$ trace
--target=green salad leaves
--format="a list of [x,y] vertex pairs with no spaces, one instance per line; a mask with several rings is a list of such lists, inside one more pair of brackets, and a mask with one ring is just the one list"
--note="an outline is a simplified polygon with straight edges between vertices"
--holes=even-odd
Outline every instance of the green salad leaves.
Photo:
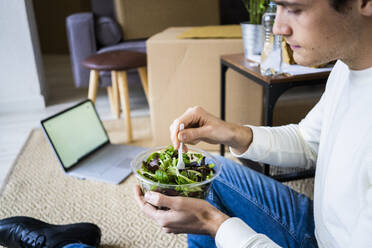
[[177,170],[178,155],[178,151],[174,149],[174,147],[170,145],[165,150],[152,153],[142,164],[141,168],[137,170],[137,173],[144,178],[154,182],[163,184],[176,185],[176,187],[166,187],[160,188],[155,184],[148,190],[156,191],[170,195],[180,195],[201,198],[206,196],[202,193],[209,188],[209,185],[204,185],[192,187],[190,184],[201,182],[212,178],[215,172],[213,168],[216,166],[212,163],[207,164],[203,155],[199,153],[188,152],[182,154],[185,165],[185,169]]

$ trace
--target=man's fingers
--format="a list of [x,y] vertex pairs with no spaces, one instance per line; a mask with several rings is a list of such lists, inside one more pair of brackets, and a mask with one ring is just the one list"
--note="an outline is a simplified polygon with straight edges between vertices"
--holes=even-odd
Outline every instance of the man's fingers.
[[178,234],[185,233],[184,229],[182,228],[173,228],[163,227],[162,229],[165,233],[169,233]]
[[155,192],[148,191],[145,195],[145,201],[155,206],[160,207],[169,207],[165,205],[168,203],[165,195]]
[[160,224],[162,224],[164,218],[168,214],[164,214],[168,211],[159,210],[151,203],[146,201],[139,186],[137,184],[134,189],[134,192],[135,198],[137,202],[140,206],[141,210],[149,217],[155,220]]
[[179,137],[178,139],[179,127],[181,123],[183,123],[186,129],[195,124],[198,124],[203,112],[203,108],[197,106],[196,107],[192,107],[187,109],[180,117],[174,120],[170,127],[170,132],[171,140],[175,149],[178,149],[179,145]]
[[156,210],[156,208],[146,201],[139,185],[136,185],[134,189],[134,194],[136,202],[137,202],[141,209],[143,211],[150,217],[154,217],[153,215],[155,214]]
[[157,223],[159,219],[158,215],[158,212],[162,210],[159,210],[155,207],[149,203],[147,202],[146,202],[143,207],[142,210],[147,216],[157,221]]
[[141,209],[142,209],[145,203],[144,197],[140,188],[138,185],[135,185],[134,189],[134,193],[135,199],[138,204],[139,206],[140,204]]
[[188,152],[188,147],[184,144],[183,143],[183,148],[182,149],[184,150],[181,150],[185,153]]
[[169,233],[178,234],[186,233],[193,234],[191,233],[199,234],[201,233],[195,232],[185,231],[185,227],[162,227],[162,229],[165,233]]
[[210,130],[211,129],[207,126],[202,126],[204,127],[193,128],[189,128],[179,132],[178,136],[179,140],[185,143],[194,145],[201,141],[204,137],[208,137],[208,133]]
[[176,197],[168,196],[155,192],[151,191],[147,191],[149,192],[146,192],[145,197],[144,196],[145,201],[155,206],[160,207],[166,207],[170,209],[177,210],[179,205],[178,203],[179,201],[179,197]]

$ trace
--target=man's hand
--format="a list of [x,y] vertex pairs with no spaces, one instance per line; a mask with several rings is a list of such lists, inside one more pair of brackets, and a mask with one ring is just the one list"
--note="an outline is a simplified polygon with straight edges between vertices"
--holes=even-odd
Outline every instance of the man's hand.
[[[226,122],[210,114],[200,107],[193,107],[188,109],[185,113],[175,120],[173,122],[170,127],[170,134],[173,145],[177,150],[181,141],[187,144],[196,144],[201,141],[213,144],[224,144],[230,146],[238,155],[246,151],[252,141],[252,130],[248,127]],[[182,131],[179,131],[179,127],[182,122],[186,128]],[[183,147],[186,152],[188,147]]]
[[[164,231],[168,233],[183,233],[206,234],[215,237],[217,230],[224,221],[230,217],[221,212],[206,201],[200,199],[184,197],[175,197],[168,196],[155,192],[147,192],[144,197],[140,188],[137,184],[134,193],[137,202],[144,213],[148,216],[153,219],[161,226],[162,226]],[[160,210],[155,207],[165,207],[170,210]]]

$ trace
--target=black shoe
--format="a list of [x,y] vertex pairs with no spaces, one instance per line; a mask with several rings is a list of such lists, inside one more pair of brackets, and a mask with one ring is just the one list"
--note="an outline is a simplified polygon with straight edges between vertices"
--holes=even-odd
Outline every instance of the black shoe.
[[59,248],[72,243],[82,243],[91,246],[98,247],[101,236],[101,231],[97,225],[90,223],[80,223],[64,225],[52,225],[30,217],[18,216],[0,220],[0,245],[11,248]]

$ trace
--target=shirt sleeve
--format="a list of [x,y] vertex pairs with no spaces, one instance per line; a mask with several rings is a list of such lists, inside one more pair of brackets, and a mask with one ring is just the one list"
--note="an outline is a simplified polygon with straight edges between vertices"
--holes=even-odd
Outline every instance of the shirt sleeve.
[[364,200],[365,204],[361,211],[359,216],[356,222],[356,225],[351,235],[351,242],[347,247],[370,247],[372,243],[372,237],[371,233],[372,227],[372,164],[372,159],[367,170],[367,178],[366,183],[368,183],[368,187],[367,187]]
[[266,236],[262,234],[258,234],[239,218],[234,217],[228,219],[224,222],[222,224],[218,230],[215,238],[216,242],[216,246],[219,248],[249,248],[247,247],[254,248],[278,248],[280,247]]
[[235,156],[245,158],[255,161],[283,167],[298,167],[309,168],[315,166],[316,162],[321,131],[323,112],[325,97],[323,95],[319,102],[315,106],[299,124],[293,124],[276,127],[260,127],[248,125],[252,130],[253,134],[253,139],[251,144],[247,150],[242,154],[235,154],[230,147],[230,152]]

